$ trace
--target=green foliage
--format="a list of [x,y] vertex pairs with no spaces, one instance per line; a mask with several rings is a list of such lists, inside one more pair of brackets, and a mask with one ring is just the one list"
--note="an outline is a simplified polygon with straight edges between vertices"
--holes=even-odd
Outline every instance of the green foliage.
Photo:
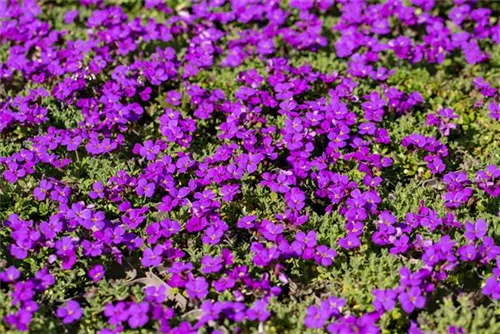
[[456,300],[450,297],[443,299],[436,311],[432,313],[424,312],[419,316],[419,324],[422,326],[421,329],[427,332],[443,333],[447,332],[451,325],[457,328],[462,327],[466,333],[482,333],[487,334],[492,333],[496,333],[500,331],[500,305],[496,303],[486,306],[476,304],[477,296],[470,294],[459,295]]

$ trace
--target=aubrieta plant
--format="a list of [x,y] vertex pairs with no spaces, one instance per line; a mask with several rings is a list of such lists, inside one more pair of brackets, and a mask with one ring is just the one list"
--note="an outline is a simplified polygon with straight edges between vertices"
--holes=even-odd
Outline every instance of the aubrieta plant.
[[0,333],[322,333],[499,333],[500,325],[500,1],[459,0],[226,0],[62,1],[0,0]]

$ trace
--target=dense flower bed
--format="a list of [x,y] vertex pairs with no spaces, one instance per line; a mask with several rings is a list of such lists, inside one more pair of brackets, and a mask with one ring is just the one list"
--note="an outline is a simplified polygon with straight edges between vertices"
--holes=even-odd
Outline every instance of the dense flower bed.
[[276,0],[119,1],[84,0],[68,1],[0,0],[0,332],[67,333],[290,333],[318,332],[343,333],[500,332],[500,110],[498,86],[500,79],[500,2],[467,0],[442,1]]

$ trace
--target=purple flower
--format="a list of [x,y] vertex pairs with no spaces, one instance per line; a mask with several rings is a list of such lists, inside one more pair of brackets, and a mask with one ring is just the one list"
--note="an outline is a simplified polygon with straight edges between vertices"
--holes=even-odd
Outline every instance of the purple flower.
[[103,266],[99,264],[96,264],[89,270],[88,275],[90,279],[94,282],[98,282],[99,281],[104,277],[105,271]]
[[35,277],[37,284],[37,289],[40,290],[44,290],[51,286],[55,283],[55,279],[53,275],[49,273],[48,268],[46,267],[36,272]]
[[302,209],[304,206],[305,195],[304,194],[299,188],[291,188],[289,194],[288,192],[285,196],[287,199],[287,203],[290,208],[298,211]]
[[223,264],[223,262],[222,258],[217,256],[217,257],[212,258],[212,257],[208,255],[204,255],[201,261],[202,267],[201,271],[205,274],[214,273],[215,273],[219,272],[222,268]]
[[148,140],[143,144],[145,145],[141,146],[139,152],[141,156],[146,158],[148,160],[154,160],[159,152],[160,152],[160,147],[159,145],[155,145],[152,140]]
[[253,304],[247,311],[247,316],[250,321],[257,320],[260,322],[263,322],[267,320],[270,316],[271,313],[267,310],[268,304],[266,301],[262,300],[256,300]]
[[137,195],[140,196],[144,196],[149,198],[153,196],[155,189],[155,185],[154,183],[150,183],[145,179],[140,179],[137,184],[136,191]]
[[186,291],[189,297],[195,299],[195,298],[202,299],[206,297],[208,293],[208,290],[209,286],[204,277],[198,277],[198,278],[191,280],[186,283]]
[[459,208],[459,207],[467,202],[472,194],[472,189],[470,188],[465,188],[465,189],[454,191],[449,192],[445,193],[442,197],[445,202],[446,207],[451,208]]
[[466,61],[470,64],[473,65],[477,63],[481,62],[487,59],[487,55],[483,52],[481,50],[478,44],[476,39],[471,39],[470,41],[462,44],[462,50],[465,56]]
[[304,232],[301,231],[296,234],[295,239],[299,242],[303,244],[307,247],[313,248],[316,244],[316,233],[314,230],[307,232],[307,236]]
[[410,246],[409,241],[410,241],[408,235],[404,235],[399,238],[398,238],[393,242],[393,246],[390,250],[391,255],[392,254],[401,254],[406,253]]
[[3,319],[7,325],[8,325],[15,328],[20,331],[27,331],[29,330],[29,326],[32,320],[32,312],[27,311],[23,309],[22,309],[17,312],[18,313],[13,314],[9,314],[4,317]]
[[499,269],[498,267],[493,269],[493,271],[492,276],[487,279],[482,289],[483,293],[484,294],[491,297],[491,298],[496,300],[500,299],[500,267]]
[[486,221],[482,219],[478,219],[474,224],[467,222],[465,224],[465,228],[466,232],[464,234],[465,237],[469,240],[473,241],[477,239],[483,239],[484,236],[486,236],[487,230],[487,225]]
[[45,200],[46,197],[49,192],[52,188],[52,184],[51,182],[44,179],[40,181],[40,185],[34,189],[33,195],[38,201],[42,201]]
[[321,302],[321,306],[320,308],[322,312],[324,312],[328,313],[328,318],[332,317],[333,316],[339,316],[341,313],[342,308],[346,305],[346,301],[344,299],[335,297],[336,296],[331,296],[325,300]]
[[318,306],[314,305],[308,307],[306,311],[306,315],[304,319],[304,323],[307,328],[323,328],[323,327],[328,319],[328,313],[321,310]]
[[176,106],[180,105],[182,97],[182,94],[177,91],[173,90],[174,91],[169,91],[167,94],[165,101],[175,106]]
[[167,294],[167,290],[166,285],[162,284],[163,285],[155,286],[149,286],[144,289],[145,296],[145,300],[149,302],[162,303],[166,298]]
[[80,307],[79,303],[73,300],[70,300],[67,302],[62,306],[57,309],[57,316],[63,320],[61,321],[65,324],[69,324],[74,322],[78,320],[82,317],[83,313],[82,309]]
[[20,276],[20,271],[14,266],[10,266],[4,271],[0,272],[0,281],[7,282],[5,283],[15,282]]
[[7,165],[9,169],[4,172],[3,175],[6,180],[10,183],[12,184],[16,182],[19,179],[23,178],[26,174],[26,170],[22,168],[16,163],[11,163]]
[[321,245],[316,248],[316,250],[315,261],[319,264],[323,266],[330,266],[337,255],[336,251],[325,246]]
[[129,307],[128,312],[129,313],[128,324],[133,329],[142,327],[143,326],[149,321],[148,313],[149,309],[149,304],[146,302],[143,302],[139,303],[134,303]]
[[129,313],[127,309],[127,306],[125,302],[117,302],[116,306],[110,303],[107,303],[104,307],[103,313],[108,319],[109,324],[112,325],[117,325],[125,321],[129,318]]
[[66,12],[64,16],[64,22],[65,24],[69,24],[73,23],[73,22],[78,15],[79,11],[77,10],[72,10],[67,12]]
[[212,227],[207,228],[205,232],[205,234],[202,238],[203,243],[213,245],[215,245],[219,243],[224,233],[221,229],[215,228],[211,226]]
[[88,192],[88,194],[91,199],[95,199],[99,198],[103,199],[105,195],[104,193],[105,189],[104,185],[101,182],[97,181],[96,183],[95,181],[92,187],[93,190]]
[[480,90],[482,95],[488,97],[493,97],[496,93],[497,90],[493,87],[490,87],[490,83],[486,81],[481,77],[476,77],[473,81],[474,86],[479,90]]
[[240,187],[240,186],[236,184],[232,184],[230,185],[225,185],[220,188],[220,193],[222,197],[222,200],[227,201],[232,201],[237,194],[238,194]]
[[256,216],[252,215],[253,216],[245,216],[238,220],[237,225],[238,228],[249,229],[253,228],[255,225],[254,221],[255,223]]
[[51,199],[58,202],[62,203],[66,203],[68,202],[71,191],[69,187],[65,186],[66,187],[63,187],[56,185],[51,192]]
[[360,246],[360,241],[358,237],[354,234],[352,233],[348,233],[346,238],[339,238],[338,242],[339,246],[345,249],[351,249],[356,248]]
[[375,289],[373,292],[375,299],[373,302],[373,307],[374,305],[375,309],[380,311],[382,310],[387,312],[392,310],[394,308],[396,301],[397,294],[395,291],[391,290],[383,290]]
[[475,245],[474,244],[471,244],[460,247],[458,250],[458,254],[460,255],[460,260],[468,262],[476,260],[477,252]]
[[403,292],[399,295],[398,299],[404,311],[409,314],[412,313],[415,308],[422,309],[425,305],[426,300],[422,295],[420,288],[416,287],[412,287],[408,290]]
[[498,121],[500,121],[500,103],[497,103],[493,101],[488,104],[489,116],[494,119]]
[[156,245],[154,249],[148,248],[147,248],[143,251],[143,255],[141,261],[142,265],[146,267],[155,267],[159,265],[162,261],[162,255],[164,251],[163,246],[159,245]]

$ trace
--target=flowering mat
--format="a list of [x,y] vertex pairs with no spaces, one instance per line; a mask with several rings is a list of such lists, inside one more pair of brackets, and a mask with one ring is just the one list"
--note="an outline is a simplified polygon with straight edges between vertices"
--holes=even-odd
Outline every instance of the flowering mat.
[[500,1],[450,0],[287,0],[108,1],[96,0],[62,1],[0,0],[0,333],[324,333],[500,333]]

